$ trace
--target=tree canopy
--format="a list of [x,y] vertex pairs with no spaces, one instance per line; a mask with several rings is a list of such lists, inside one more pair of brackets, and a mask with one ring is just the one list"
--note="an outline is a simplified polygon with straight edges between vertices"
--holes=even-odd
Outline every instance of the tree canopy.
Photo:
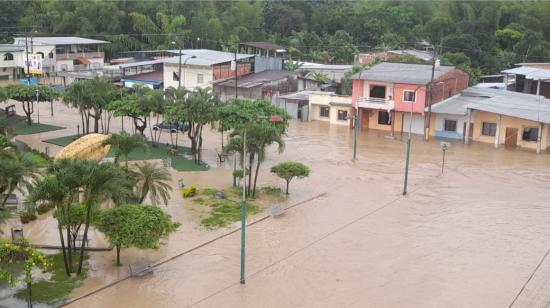
[[275,174],[286,181],[286,193],[288,196],[289,190],[289,183],[295,178],[303,178],[309,176],[310,171],[309,167],[301,163],[297,162],[287,161],[288,162],[283,162],[276,165],[271,168],[271,172]]

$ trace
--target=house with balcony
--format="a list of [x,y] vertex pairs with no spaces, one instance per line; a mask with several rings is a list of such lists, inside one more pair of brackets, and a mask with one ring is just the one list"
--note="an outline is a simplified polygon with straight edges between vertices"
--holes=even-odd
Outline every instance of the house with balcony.
[[39,54],[42,58],[42,66],[45,74],[53,75],[59,72],[91,71],[100,69],[104,66],[105,60],[105,54],[101,50],[101,46],[110,43],[106,41],[77,37],[32,37],[15,37],[13,46],[20,48],[28,48],[29,54]]
[[[429,100],[428,91],[431,81],[432,65],[393,63],[381,63],[373,66],[369,69],[358,73],[353,76],[352,109],[352,115],[358,115],[362,129],[373,129],[391,131],[391,133],[409,131],[409,127],[414,134],[424,134],[425,127],[434,125],[427,125],[426,108]],[[469,75],[464,72],[451,66],[444,66],[436,65],[432,87],[431,105],[459,93],[468,86]]]

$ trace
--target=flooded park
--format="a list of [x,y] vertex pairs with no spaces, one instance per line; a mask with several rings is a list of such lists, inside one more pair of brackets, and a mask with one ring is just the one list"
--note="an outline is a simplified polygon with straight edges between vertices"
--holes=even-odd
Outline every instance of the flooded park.
[[[285,138],[286,146],[282,155],[272,148],[260,171],[259,186],[284,187],[282,181],[270,174],[269,168],[278,162],[290,160],[302,162],[311,168],[311,176],[292,182],[290,195],[283,205],[284,215],[272,219],[264,212],[249,217],[246,238],[246,284],[239,284],[240,240],[239,223],[211,231],[201,226],[196,213],[175,188],[168,206],[159,205],[182,225],[156,250],[122,249],[123,267],[114,266],[115,250],[89,253],[88,276],[82,285],[71,294],[67,307],[508,307],[547,307],[550,300],[550,261],[547,257],[550,246],[550,208],[547,201],[550,197],[550,155],[515,149],[494,149],[491,145],[452,143],[446,153],[444,173],[441,164],[442,152],[438,140],[424,141],[420,136],[413,137],[407,195],[403,196],[406,133],[388,139],[387,133],[373,130],[360,132],[356,160],[352,160],[353,132],[348,127],[319,122],[292,121]],[[231,185],[232,157],[221,167],[216,162],[222,136],[212,129],[205,134],[204,159],[210,166],[209,171],[181,172],[171,170],[174,189],[180,179],[200,187],[227,187]],[[56,103],[56,115],[50,118],[47,106],[42,105],[43,123],[63,126],[67,129],[16,138],[43,152],[48,145],[52,154],[61,149],[41,140],[77,133],[78,112]],[[32,244],[58,244],[56,220],[48,214],[24,226],[24,233]],[[147,264],[153,266],[153,273],[142,278],[129,277],[128,264]],[[109,243],[97,232],[93,230],[90,246],[106,247]],[[0,306],[16,307],[26,305],[2,296]],[[113,122],[113,130],[122,129],[119,119]],[[6,234],[11,227],[8,223],[1,227]],[[181,138],[182,145],[188,145],[188,138]]]

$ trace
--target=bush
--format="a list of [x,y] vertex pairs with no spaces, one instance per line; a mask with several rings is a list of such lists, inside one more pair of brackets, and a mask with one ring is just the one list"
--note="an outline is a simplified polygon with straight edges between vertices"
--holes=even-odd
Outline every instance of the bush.
[[32,212],[25,211],[25,212],[20,213],[20,219],[23,224],[25,224],[37,219],[37,216]]
[[184,198],[187,198],[195,196],[197,192],[197,187],[196,185],[192,185],[188,187],[184,187],[182,190],[182,194]]
[[232,174],[234,176],[232,177],[239,178],[243,178],[243,170],[241,169],[236,169],[238,170],[234,170]]
[[280,188],[279,187],[275,187],[267,186],[269,187],[264,187],[260,189],[261,193],[263,193],[267,195],[278,196],[282,194],[282,192]]
[[218,190],[213,188],[205,188],[202,190],[202,194],[204,195],[213,196],[217,191],[218,193]]
[[36,209],[37,213],[39,214],[43,214],[49,211],[55,207],[53,204],[49,203],[42,203],[44,204],[40,204]]

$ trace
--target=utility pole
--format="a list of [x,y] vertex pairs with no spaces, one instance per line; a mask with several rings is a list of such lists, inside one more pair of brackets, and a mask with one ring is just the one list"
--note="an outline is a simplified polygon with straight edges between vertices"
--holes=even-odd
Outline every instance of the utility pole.
[[429,139],[429,134],[431,119],[431,111],[432,99],[433,85],[435,70],[437,58],[437,48],[438,47],[434,46],[433,55],[431,78],[428,89],[428,115],[427,120],[425,124],[425,140],[428,141]]
[[246,227],[246,218],[247,214],[246,205],[246,129],[244,127],[243,132],[243,182],[243,186],[241,208],[241,248],[240,283],[245,284],[245,258],[246,249],[245,251]]
[[238,96],[238,84],[237,86],[238,80],[238,67],[237,54],[239,47],[240,43],[237,43],[237,46],[234,53],[235,63],[235,100],[237,100]]
[[29,86],[30,84],[30,64],[29,57],[28,40],[28,35],[29,34],[25,35],[25,44],[26,60],[26,64],[27,70],[26,74],[28,83]]

